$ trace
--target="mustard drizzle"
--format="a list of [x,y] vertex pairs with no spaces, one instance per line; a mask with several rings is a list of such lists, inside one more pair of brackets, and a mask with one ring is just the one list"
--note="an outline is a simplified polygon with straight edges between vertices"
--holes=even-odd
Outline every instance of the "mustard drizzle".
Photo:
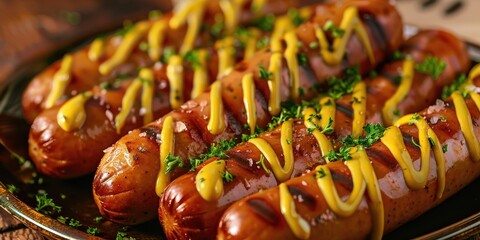
[[207,127],[211,134],[218,134],[224,131],[226,127],[224,116],[224,110],[222,96],[222,91],[221,81],[216,81],[211,85],[210,100],[210,117],[209,122]]
[[209,78],[206,67],[207,65],[207,52],[205,49],[201,49],[199,50],[198,51],[198,59],[199,63],[194,66],[193,88],[192,89],[191,96],[191,100],[195,98],[205,91],[205,89],[207,89],[209,82]]
[[294,166],[293,151],[292,144],[293,138],[293,120],[291,119],[282,123],[281,132],[281,140],[282,150],[284,154],[284,165],[285,166],[281,167],[278,157],[275,152],[271,146],[268,142],[261,138],[254,138],[249,140],[248,142],[256,146],[261,152],[267,161],[268,161],[276,179],[280,182],[286,181],[290,178],[293,171]]
[[183,25],[187,20],[188,24],[188,28],[184,40],[180,49],[180,53],[183,55],[189,51],[194,47],[194,43],[198,34],[202,20],[203,15],[207,2],[206,0],[199,0],[195,1],[187,1],[183,3],[178,5],[174,10],[174,16],[170,19],[169,24],[172,29],[176,29]]
[[[407,186],[414,189],[420,189],[425,187],[428,179],[428,174],[431,145],[430,141],[433,142],[433,150],[437,167],[437,178],[438,184],[436,197],[440,199],[445,189],[445,177],[446,171],[445,164],[446,160],[439,140],[435,133],[424,119],[416,117],[412,114],[399,118],[394,125],[386,130],[381,140],[389,149],[399,163],[403,172]],[[358,207],[358,205],[352,210],[350,203],[355,203],[363,194],[357,194],[358,190],[363,186],[359,186],[358,174],[356,166],[350,166],[353,161],[360,161],[361,170],[371,204],[369,204],[373,223],[371,238],[376,239],[381,239],[384,227],[384,209],[378,182],[371,163],[363,147],[357,147],[355,152],[351,154],[352,159],[345,162],[352,173],[352,179],[354,183],[354,188],[351,195],[345,203],[341,201],[334,188],[334,182],[330,179],[331,175],[327,165],[319,166],[316,169],[317,183],[333,212],[341,216],[347,217],[353,213]],[[480,145],[479,141],[474,134],[472,120],[464,98],[459,90],[452,94],[452,99],[455,107],[457,118],[460,123],[461,130],[464,135],[467,142],[468,148],[473,161],[478,161],[477,149]],[[420,140],[421,161],[421,167],[419,171],[414,169],[411,158],[406,149],[399,127],[405,124],[413,124],[417,126]],[[294,204],[288,212],[282,212],[288,224],[296,236],[300,238],[305,238],[304,234],[310,230],[306,229],[302,232],[298,232],[301,217],[292,217],[290,212],[296,213]],[[469,84],[476,77],[480,75],[480,65],[476,65],[471,71],[469,77]],[[467,90],[479,110],[480,110],[480,96],[471,90]],[[289,199],[290,194],[281,193],[281,201],[290,201],[293,205],[293,199]]]
[[169,96],[172,109],[178,109],[184,101],[183,92],[183,88],[184,84],[183,79],[184,75],[183,62],[182,58],[178,55],[173,55],[175,56],[170,57],[167,68],[167,75],[169,82],[170,91]]
[[287,47],[284,53],[284,56],[287,62],[290,78],[290,92],[293,99],[298,99],[299,92],[300,76],[298,61],[297,57],[298,49],[298,40],[294,31],[292,31],[285,34],[284,36]]
[[92,91],[88,91],[79,94],[65,102],[59,110],[57,114],[57,122],[60,127],[65,131],[69,132],[81,128],[85,121],[87,116],[85,110],[84,105],[93,95]]
[[161,132],[161,139],[162,143],[160,147],[160,169],[157,177],[156,186],[155,190],[158,197],[160,197],[165,188],[170,182],[170,174],[166,173],[167,165],[166,159],[168,155],[174,153],[174,122],[173,117],[167,116],[164,120],[163,128]]
[[234,41],[233,37],[227,37],[223,39],[218,41],[215,44],[217,48],[218,57],[219,59],[219,63],[217,79],[219,79],[231,72],[234,66],[235,62],[235,52]]
[[355,85],[353,90],[352,101],[353,114],[352,129],[352,134],[354,138],[358,138],[363,132],[363,126],[365,126],[366,122],[366,86],[365,82],[361,81]]
[[275,115],[275,116],[279,114],[281,110],[281,78],[282,60],[282,56],[279,52],[273,53],[270,59],[269,70],[272,73],[270,81],[268,81],[268,85],[270,90],[269,106],[269,110],[270,114]]
[[261,33],[258,29],[254,28],[249,28],[248,31],[248,37],[246,41],[245,51],[244,56],[244,60],[248,60],[256,51],[257,42],[259,37],[260,37]]
[[96,38],[91,44],[88,53],[88,59],[94,62],[99,60],[103,55],[104,51],[105,39],[104,39],[100,37],[98,38]]
[[281,212],[285,217],[287,223],[293,232],[296,237],[302,239],[306,239],[310,238],[311,229],[309,223],[304,219],[297,213],[294,201],[288,189],[288,186],[284,183],[279,184],[280,200]]
[[144,111],[144,124],[150,123],[153,119],[152,107],[153,93],[153,84],[154,78],[152,70],[148,68],[140,69],[139,77],[135,79],[131,85],[127,89],[125,94],[122,99],[122,107],[120,112],[115,118],[115,129],[119,135],[132,109],[135,99],[140,88],[143,87],[142,98],[142,111]]
[[397,120],[399,116],[395,116],[395,111],[397,111],[398,104],[407,96],[411,88],[413,82],[415,62],[411,58],[404,60],[403,66],[401,82],[399,86],[393,96],[389,99],[387,101],[382,109],[382,119],[385,125],[391,126],[393,122]]
[[225,160],[216,160],[208,164],[201,168],[195,178],[196,189],[204,200],[208,201],[215,201],[223,195],[224,189],[222,175],[225,170]]
[[162,53],[164,39],[165,37],[164,31],[165,32],[167,27],[167,23],[166,19],[161,18],[163,19],[159,19],[154,22],[152,27],[148,33],[148,42],[149,46],[148,53],[150,58],[155,61],[159,61]]
[[219,3],[224,15],[225,28],[227,32],[231,34],[237,26],[238,24],[239,12],[242,8],[246,1],[244,0],[220,0]]
[[349,39],[354,30],[361,42],[365,48],[369,57],[371,63],[375,63],[375,58],[373,52],[369,39],[368,34],[363,24],[358,15],[358,11],[356,7],[351,6],[347,8],[344,12],[343,18],[340,24],[339,28],[345,31],[341,38],[336,38],[333,43],[333,51],[330,51],[328,41],[322,28],[318,26],[315,26],[315,31],[317,39],[318,37],[320,48],[320,52],[325,62],[329,64],[334,65],[341,63],[346,51],[346,47]]
[[45,108],[51,108],[60,98],[65,91],[67,86],[71,79],[71,73],[73,62],[72,55],[66,54],[63,58],[60,68],[53,77],[52,89],[46,99],[45,104]]
[[120,45],[112,57],[103,63],[99,67],[99,71],[102,75],[106,75],[110,73],[113,69],[126,61],[129,55],[137,45],[143,37],[149,30],[151,26],[151,22],[139,22],[125,35]]
[[251,134],[255,133],[256,125],[256,110],[255,91],[255,87],[254,83],[253,76],[250,72],[242,78],[243,100],[246,112],[247,118],[247,122],[249,126]]

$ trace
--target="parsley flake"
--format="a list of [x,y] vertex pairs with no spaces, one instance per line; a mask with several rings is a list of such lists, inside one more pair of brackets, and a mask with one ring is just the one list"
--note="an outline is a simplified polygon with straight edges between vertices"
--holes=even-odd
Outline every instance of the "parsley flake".
[[53,201],[53,199],[47,197],[47,193],[40,193],[36,195],[36,197],[37,205],[36,210],[48,215],[52,214],[53,212],[60,213],[62,208],[61,206],[57,206]]
[[185,165],[182,160],[179,156],[175,156],[171,153],[169,153],[165,159],[166,160],[164,160],[167,166],[166,170],[165,168],[165,173],[168,173],[178,167],[185,167]]
[[261,165],[264,171],[268,174],[270,173],[270,171],[266,166],[264,160],[265,162],[265,158],[262,154],[260,157],[260,160],[254,163],[258,164],[256,165]]
[[335,26],[333,21],[331,19],[324,24],[323,29],[324,31],[331,32],[332,36],[336,38],[341,38],[345,34],[345,30],[344,30],[340,28]]
[[267,70],[263,65],[259,65],[259,75],[260,79],[271,80],[271,76],[274,74],[272,72]]
[[231,174],[231,173],[226,170],[225,170],[222,175],[222,177],[223,181],[227,183],[233,181],[233,180],[235,177],[235,176]]
[[420,72],[422,73],[429,74],[436,80],[446,67],[446,62],[443,60],[441,60],[437,57],[427,56],[422,63],[416,64],[415,69]]
[[98,228],[89,226],[88,227],[86,231],[87,233],[92,235],[95,236],[99,234],[100,234],[100,230]]

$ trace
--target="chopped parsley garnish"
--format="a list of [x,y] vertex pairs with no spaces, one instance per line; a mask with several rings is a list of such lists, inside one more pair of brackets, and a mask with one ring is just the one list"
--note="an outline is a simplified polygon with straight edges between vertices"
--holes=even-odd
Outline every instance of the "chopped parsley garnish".
[[350,155],[351,146],[341,146],[338,151],[337,153],[333,148],[330,152],[325,155],[324,154],[324,158],[328,159],[328,161],[336,161],[341,159],[346,160],[351,160],[352,158]]
[[78,228],[82,226],[82,225],[79,221],[72,218],[70,218],[70,220],[68,224],[70,226],[74,228]]
[[148,17],[150,20],[154,20],[162,16],[162,12],[158,10],[153,10],[148,13]]
[[231,174],[231,173],[226,170],[225,170],[222,175],[222,177],[223,181],[227,183],[233,181],[233,180],[235,177],[235,176]]
[[428,139],[431,146],[431,147],[435,147],[435,142],[433,138],[429,136]]
[[446,122],[447,121],[445,117],[443,116],[440,117],[441,122]]
[[100,234],[100,230],[98,228],[89,226],[88,227],[86,231],[87,233],[92,235],[95,236],[99,234]]
[[405,55],[401,52],[397,50],[398,51],[393,52],[391,56],[392,60],[401,60],[405,59]]
[[7,184],[6,186],[8,191],[11,193],[15,194],[19,192],[19,190],[15,185],[11,184]]
[[135,27],[135,25],[130,21],[128,20],[123,23],[123,28],[119,30],[114,34],[118,36],[123,36],[125,35]]
[[189,63],[190,63],[193,68],[199,67],[201,66],[198,54],[198,51],[192,50],[190,51],[188,51],[184,56],[185,61]]
[[210,34],[215,38],[220,38],[224,28],[224,22],[222,21],[214,21],[216,22],[212,25],[211,26],[209,30]]
[[252,24],[253,26],[258,28],[264,32],[271,32],[273,29],[275,21],[275,16],[272,14],[268,14],[268,15],[258,18],[252,21]]
[[286,138],[286,142],[287,144],[291,144],[292,143],[292,139],[290,138]]
[[135,240],[135,238],[131,237],[127,237],[127,233],[126,232],[122,232],[121,231],[117,232],[117,234],[115,240]]
[[272,117],[271,121],[269,122],[267,126],[268,130],[271,130],[278,126],[285,121],[292,118],[298,118],[302,117],[302,106],[300,106],[296,104],[292,101],[288,101],[284,103],[283,102],[280,114],[277,116]]
[[143,41],[139,44],[139,49],[144,52],[147,52],[149,49],[149,44],[147,42]]
[[374,70],[373,70],[369,72],[369,77],[373,79],[378,77],[378,73]]
[[324,169],[322,168],[317,171],[316,172],[314,176],[316,179],[322,178],[326,176],[326,173]]
[[446,153],[448,150],[448,146],[449,145],[446,144],[442,145],[442,149],[443,153]]
[[418,113],[414,113],[411,118],[410,120],[411,120],[408,124],[408,125],[412,125],[415,123],[413,122],[421,119],[421,118],[419,114]]
[[422,73],[429,74],[436,80],[446,67],[446,62],[443,60],[441,60],[437,57],[427,56],[422,63],[416,64],[415,69],[420,72]]
[[96,223],[100,223],[103,219],[103,217],[101,216],[97,216],[93,219]]
[[297,27],[302,24],[305,20],[300,14],[300,13],[297,8],[293,8],[289,10],[287,14],[293,24]]
[[265,68],[263,65],[259,65],[259,75],[260,79],[270,80],[272,75],[273,75],[273,73]]
[[171,48],[172,47],[168,47],[164,49],[162,54],[161,61],[165,64],[169,62],[170,58],[176,54],[175,49]]
[[236,142],[232,139],[228,140],[223,140],[217,143],[213,143],[207,150],[207,153],[200,154],[197,158],[190,158],[189,160],[191,167],[190,171],[194,171],[196,167],[205,161],[211,158],[216,157],[223,159],[228,158],[228,155],[224,152],[230,149],[236,145]]
[[411,140],[413,144],[414,145],[419,148],[421,147],[415,140],[413,136],[412,135]]
[[314,49],[318,48],[319,47],[319,43],[315,41],[314,42],[310,42],[309,44],[309,48]]
[[324,31],[331,32],[332,36],[336,38],[340,38],[345,34],[345,30],[342,29],[335,26],[333,21],[331,19],[324,24],[323,29]]
[[16,159],[17,159],[19,165],[22,165],[27,162],[26,158],[25,158],[18,154],[14,152],[9,150],[10,154],[11,154],[11,158]]
[[60,216],[57,218],[57,222],[58,221],[63,224],[66,224],[69,218],[68,217]]
[[398,118],[401,114],[400,110],[399,109],[395,109],[393,113],[395,117],[396,115]]
[[264,36],[264,37],[258,40],[256,46],[257,49],[262,49],[267,46],[268,46],[270,42],[270,38],[266,36]]
[[465,74],[463,74],[459,76],[451,85],[447,86],[444,87],[442,93],[442,99],[445,99],[449,97],[454,92],[460,89],[460,88],[467,80],[467,78]]
[[379,139],[383,137],[386,128],[384,127],[379,123],[374,124],[370,123],[363,127],[364,132],[366,133],[365,136],[360,136],[359,138],[355,138],[351,135],[349,135],[340,141],[340,142],[346,146],[352,147],[358,145],[360,145],[364,147],[369,147],[379,140]]
[[321,131],[322,134],[329,134],[333,132],[334,131],[333,127],[332,129],[333,121],[331,117],[330,117],[327,123],[327,126],[323,129]]
[[47,197],[47,193],[39,193],[36,195],[36,199],[37,205],[36,210],[48,215],[52,214],[53,212],[60,213],[62,208],[61,206],[57,206],[53,201],[53,199]]
[[174,169],[178,167],[185,167],[185,165],[182,160],[179,156],[175,156],[171,153],[169,153],[165,159],[166,160],[164,160],[167,166],[166,170],[165,168],[165,173],[168,173]]
[[264,171],[268,174],[270,173],[270,171],[266,166],[264,160],[265,162],[265,157],[262,155],[260,155],[260,160],[254,163],[258,164],[256,165],[261,165]]
[[305,66],[303,67],[307,66],[308,62],[308,58],[307,58],[306,54],[302,53],[298,53],[297,56],[298,62],[300,66]]
[[341,79],[334,77],[329,78],[327,81],[329,86],[328,95],[334,99],[338,99],[347,94],[351,94],[356,83],[357,83],[362,80],[359,70],[358,66],[355,67],[345,69],[345,75]]

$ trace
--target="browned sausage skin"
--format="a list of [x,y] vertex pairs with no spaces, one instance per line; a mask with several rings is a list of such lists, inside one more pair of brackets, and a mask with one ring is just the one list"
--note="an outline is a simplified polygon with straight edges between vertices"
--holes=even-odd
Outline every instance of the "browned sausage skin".
[[[150,54],[149,49],[141,48],[142,44],[151,44],[151,33],[160,21],[171,21],[172,17],[168,15],[163,18],[138,23],[124,36],[111,36],[105,40],[104,53],[100,59],[96,61],[88,59],[89,51],[94,48],[93,44],[72,54],[71,81],[67,84],[66,95],[60,98],[58,105],[44,110],[45,99],[53,90],[52,78],[47,82],[48,76],[54,78],[57,73],[62,71],[58,63],[51,67],[56,71],[45,70],[51,75],[41,74],[27,89],[24,96],[24,103],[34,99],[41,104],[34,107],[28,107],[29,114],[36,115],[34,108],[38,107],[41,112],[32,124],[29,140],[29,154],[41,173],[60,178],[73,178],[94,172],[103,154],[103,150],[111,145],[122,136],[132,129],[138,128],[151,121],[158,118],[171,111],[173,105],[169,98],[171,90],[170,81],[175,82],[168,73],[170,64],[166,50],[160,61],[155,61]],[[193,93],[197,64],[205,65],[206,70],[205,87],[218,76],[220,63],[226,59],[220,59],[221,48],[232,47],[235,53],[231,60],[232,64],[244,58],[249,38],[254,37],[258,39],[266,38],[268,33],[264,33],[257,29],[243,27],[236,29],[245,34],[236,33],[233,37],[227,37],[212,43],[219,37],[212,37],[205,29],[199,36],[194,46],[202,49],[193,49],[182,57],[183,63],[178,66],[183,68],[183,90],[183,100],[188,100]],[[116,129],[117,117],[125,107],[122,104],[130,88],[136,80],[139,73],[139,68],[147,67],[153,71],[154,77],[150,80],[154,88],[151,99],[152,107],[152,116],[149,120],[145,120],[144,106],[140,104],[142,97],[138,93],[136,98],[127,101],[135,102],[120,130]],[[78,91],[91,90],[82,85],[90,85],[94,96],[85,103],[86,120],[82,125],[74,129],[65,129],[58,121],[57,117],[71,100],[66,100],[73,95],[78,96]],[[126,61],[112,69],[108,76],[98,73],[103,65],[112,59],[121,51],[123,42],[128,42],[130,34],[142,25],[149,24],[148,34],[141,36],[140,44],[127,57]],[[165,49],[172,49],[177,53],[185,34],[185,28],[177,30],[166,29]],[[290,6],[296,6],[294,1],[280,1],[280,5],[272,8],[268,5],[278,3],[267,2],[263,5],[274,13],[281,13],[282,9],[286,10]],[[241,10],[249,12],[251,3],[246,2]],[[255,17],[251,16],[241,16],[241,23]],[[207,12],[206,25],[212,20],[211,12]],[[30,91],[39,91],[48,95],[42,96]],[[296,5],[308,4],[308,2],[296,2]],[[209,60],[201,60],[200,54]],[[39,83],[43,87],[35,87]],[[265,11],[261,14],[270,14]],[[301,15],[304,19],[309,17]]]
[[[258,52],[248,62],[242,62],[227,76],[220,81],[222,101],[225,108],[225,130],[218,134],[213,134],[207,129],[211,105],[209,92],[183,105],[180,110],[176,110],[155,122],[132,132],[121,139],[108,151],[102,159],[93,182],[94,198],[103,216],[113,221],[128,224],[136,224],[155,217],[158,207],[158,198],[155,192],[155,183],[160,169],[159,152],[163,122],[171,116],[174,121],[174,155],[180,158],[186,166],[189,166],[188,158],[198,156],[212,143],[227,139],[239,139],[242,133],[247,133],[243,126],[248,123],[242,96],[241,79],[250,72],[255,80],[255,98],[257,127],[264,128],[271,118],[267,105],[270,94],[268,82],[259,77],[260,66],[269,66],[272,51],[267,50]],[[346,67],[358,65],[361,73],[366,73],[385,58],[386,54],[398,48],[402,41],[402,21],[396,9],[384,1],[344,1],[333,4],[318,5],[314,7],[314,15],[312,19],[298,27],[295,33],[302,46],[299,51],[307,56],[307,67],[300,67],[299,87],[307,90],[318,82],[323,83],[328,77],[339,76]],[[353,33],[345,47],[349,57],[337,65],[327,64],[318,53],[318,49],[308,47],[315,39],[315,26],[323,26],[328,19],[332,19],[337,26],[344,12],[349,7],[357,7],[361,19],[365,20],[365,27],[373,52],[373,60],[372,64],[358,37]],[[280,98],[284,102],[294,92],[289,90],[288,70],[284,61],[282,65],[282,74]],[[171,180],[187,172],[187,168],[177,168],[169,173]],[[315,92],[308,92],[300,99],[308,99],[314,96]]]
[[[267,173],[256,163],[260,161],[262,153],[254,144],[248,142],[238,145],[225,153],[231,157],[224,159],[226,171],[234,176],[233,180],[224,183],[223,195],[217,200],[207,201],[200,195],[196,185],[196,176],[198,172],[186,174],[173,181],[165,190],[160,200],[159,213],[159,218],[165,233],[169,239],[187,238],[199,239],[208,238],[215,235],[220,218],[225,210],[236,201],[261,190],[275,187],[280,183],[271,170]],[[424,30],[405,42],[400,49],[403,56],[411,55],[417,64],[425,60],[427,56],[436,57],[448,66],[436,80],[428,74],[416,71],[408,96],[398,104],[399,111],[403,114],[417,112],[433,103],[439,97],[443,87],[449,85],[457,75],[467,71],[469,66],[469,59],[464,42],[447,32],[432,30]],[[365,80],[367,87],[365,119],[367,123],[381,123],[382,108],[390,97],[394,95],[398,88],[391,79],[402,74],[403,59],[385,64],[379,77]],[[320,145],[313,135],[308,132],[303,119],[298,119],[293,122],[292,146],[294,146],[293,157],[295,161],[293,170],[290,178],[299,176],[319,164],[325,164]],[[336,101],[335,125],[333,133],[327,135],[334,145],[338,145],[340,140],[352,133],[353,114],[352,105],[352,95],[347,95]],[[281,166],[285,166],[284,153],[281,144],[281,126],[258,136],[271,145],[281,162]],[[266,169],[272,169],[269,161],[265,161]],[[200,170],[207,164],[203,164],[196,169]],[[451,46],[451,48],[439,48],[439,46]],[[206,163],[218,160],[214,158]]]
[[[136,47],[131,53],[125,61],[120,64],[107,74],[101,74],[98,70],[100,65],[112,57],[120,46],[126,34],[133,25],[127,25],[125,29],[105,38],[105,42],[102,55],[98,60],[92,60],[89,56],[89,52],[92,45],[89,45],[75,52],[71,53],[72,59],[72,65],[70,73],[70,80],[62,96],[55,103],[55,105],[62,104],[64,101],[81,92],[89,90],[103,82],[108,82],[118,77],[127,75],[137,76],[139,67],[152,66],[154,62],[148,55],[146,51],[142,51],[140,47]],[[62,61],[59,60],[39,74],[30,82],[23,94],[22,101],[23,113],[26,120],[31,123],[35,118],[39,114],[48,107],[45,106],[47,98],[52,89],[52,85],[55,73],[61,68]],[[276,15],[285,13],[291,8],[305,6],[319,2],[312,0],[301,1],[295,0],[284,0],[278,1],[268,0],[263,3],[262,8],[252,12],[252,0],[246,0],[239,11],[238,18],[238,24],[244,25],[263,14],[272,14]],[[218,1],[203,1],[206,3],[203,18],[199,21],[208,27],[199,33],[193,47],[210,46],[218,37],[210,35],[210,28],[216,24],[215,16],[223,13]],[[174,29],[167,25],[164,32],[169,33],[164,35],[163,47],[172,48],[178,53],[185,37],[188,27],[185,23],[184,25]],[[159,18],[169,21],[172,17],[172,13],[167,13]],[[144,22],[153,23],[159,19],[144,20]],[[146,40],[147,36],[143,38]]]
[[[384,210],[383,219],[384,226],[383,233],[387,233],[427,211],[454,194],[474,180],[480,175],[480,163],[474,155],[465,133],[464,129],[459,120],[471,115],[473,122],[472,126],[473,140],[477,142],[480,137],[480,129],[476,123],[480,118],[480,113],[475,102],[468,96],[465,100],[465,112],[452,99],[448,99],[444,102],[439,102],[420,112],[418,116],[424,120],[438,138],[438,142],[442,147],[445,160],[445,171],[440,171],[445,177],[444,192],[437,172],[439,168],[437,156],[430,155],[429,159],[430,165],[425,186],[415,189],[409,186],[402,169],[389,148],[382,140],[365,149],[366,153],[377,178]],[[311,228],[310,239],[328,238],[345,239],[364,239],[372,233],[373,225],[371,220],[376,218],[371,213],[372,198],[365,195],[357,210],[350,216],[341,217],[332,211],[316,181],[321,178],[315,170],[302,176],[286,182],[287,188],[291,195],[296,196],[294,202],[296,210]],[[219,226],[217,239],[269,239],[278,237],[290,239],[296,238],[282,214],[280,208],[279,188],[277,187],[250,196],[235,203],[224,214]],[[350,194],[353,186],[351,172],[343,161],[327,163],[332,176],[335,176],[335,187],[340,195],[344,200]],[[413,140],[418,142],[419,128],[413,124],[404,123],[399,128],[406,144],[406,150],[412,156],[414,166],[419,166],[421,159],[420,147],[416,146]],[[458,91],[456,100],[465,98]],[[473,80],[477,87],[480,76]],[[480,66],[477,66],[477,74],[480,70]],[[439,191],[444,194],[439,197]]]

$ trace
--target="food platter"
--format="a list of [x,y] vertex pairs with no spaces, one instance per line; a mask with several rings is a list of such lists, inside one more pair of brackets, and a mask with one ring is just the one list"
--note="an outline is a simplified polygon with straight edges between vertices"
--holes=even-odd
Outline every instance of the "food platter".
[[[28,124],[21,119],[20,106],[20,98],[23,88],[34,72],[25,73],[2,88],[0,99],[0,141],[2,147],[0,151],[0,206],[28,226],[51,238],[66,239],[79,239],[95,237],[86,233],[88,228],[97,228],[101,230],[97,236],[101,238],[112,239],[119,235],[133,237],[139,239],[164,239],[160,226],[156,220],[137,226],[127,228],[98,218],[99,214],[93,201],[91,190],[92,175],[73,180],[59,181],[35,173],[30,163],[24,159],[28,159],[27,148]],[[427,239],[450,238],[462,238],[480,233],[480,194],[477,190],[480,186],[480,179],[477,180],[443,203],[415,220],[406,224],[385,236],[385,239],[407,239],[414,238]],[[58,205],[62,207],[61,213],[48,215],[36,211],[36,197],[39,192],[46,193]],[[480,62],[480,47],[469,43],[470,56],[474,62]],[[418,29],[410,26],[405,26],[406,36],[411,35]],[[73,219],[80,224],[70,224]],[[57,220],[67,219],[65,224]]]

